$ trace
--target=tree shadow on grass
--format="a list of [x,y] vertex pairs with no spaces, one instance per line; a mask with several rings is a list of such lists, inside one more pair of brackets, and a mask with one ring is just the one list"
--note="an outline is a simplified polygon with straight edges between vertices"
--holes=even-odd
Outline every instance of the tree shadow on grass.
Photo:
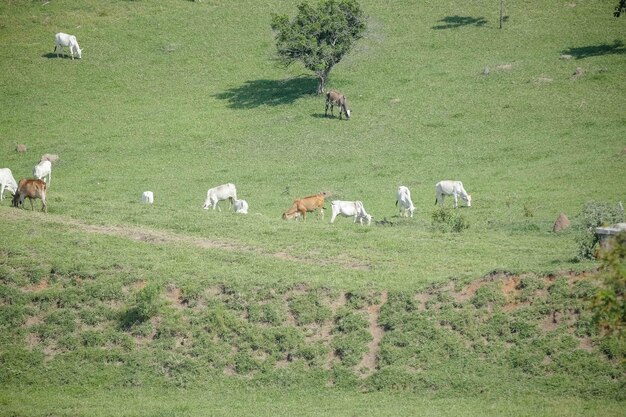
[[288,105],[303,97],[315,95],[317,87],[317,79],[307,76],[300,76],[298,77],[282,80],[269,80],[265,79],[259,80],[246,81],[243,85],[229,89],[214,96],[219,99],[228,101],[228,107],[236,109],[250,109],[265,105],[273,106]]
[[584,46],[585,47],[570,48],[562,52],[565,54],[570,55],[578,59],[582,59],[596,56],[609,55],[622,54],[626,53],[626,48],[624,47],[624,43],[620,40],[616,40],[611,44],[607,44]]
[[437,30],[450,29],[457,28],[463,26],[476,26],[480,27],[484,26],[488,21],[482,17],[477,18],[466,16],[460,16],[457,15],[453,16],[448,16],[438,21],[443,23],[440,25],[434,26],[431,28]]

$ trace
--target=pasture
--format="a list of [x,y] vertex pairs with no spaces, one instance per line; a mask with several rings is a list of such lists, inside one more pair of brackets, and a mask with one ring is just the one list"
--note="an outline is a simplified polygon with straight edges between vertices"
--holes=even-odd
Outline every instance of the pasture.
[[[612,17],[612,1],[505,3],[507,19],[500,30],[498,1],[360,2],[368,17],[368,31],[355,50],[332,70],[326,88],[342,90],[350,102],[350,121],[324,116],[324,97],[315,95],[317,81],[299,66],[277,67],[270,24],[271,13],[295,14],[297,1],[54,1],[0,3],[0,168],[10,167],[17,181],[29,176],[43,153],[59,154],[48,193],[48,214],[11,208],[9,198],[0,202],[0,314],[1,413],[12,415],[197,415],[215,405],[214,415],[295,414],[303,403],[313,415],[416,415],[416,408],[429,415],[497,415],[623,415],[624,343],[602,341],[592,328],[585,300],[592,290],[597,261],[577,261],[577,216],[587,201],[626,202],[626,130],[624,82],[626,20]],[[461,180],[472,197],[472,207],[453,210],[450,196],[444,212],[462,220],[465,229],[453,233],[436,221],[435,184],[444,179]],[[285,221],[280,217],[294,199],[328,191],[325,220]],[[237,186],[237,197],[249,203],[249,215],[235,215],[221,202],[222,212],[201,209],[209,188],[231,182]],[[361,200],[374,221],[365,227],[341,216],[330,225],[330,200]],[[53,51],[56,32],[75,34],[82,50],[82,59],[58,58]],[[394,201],[399,184],[409,187],[416,210],[413,218],[400,218]],[[571,219],[574,227],[557,234],[551,228],[561,211]],[[154,191],[154,204],[140,204],[145,190]],[[253,397],[258,407],[240,406]],[[201,392],[215,392],[212,403]]]

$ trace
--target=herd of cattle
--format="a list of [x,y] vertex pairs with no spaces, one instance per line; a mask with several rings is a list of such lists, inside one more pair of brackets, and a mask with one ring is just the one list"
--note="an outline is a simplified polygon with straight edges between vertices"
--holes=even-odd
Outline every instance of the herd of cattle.
[[[229,200],[231,206],[236,213],[247,214],[248,210],[247,200],[238,200],[235,184],[229,183],[210,188],[207,192],[207,196],[203,208],[221,210],[218,204],[221,201]],[[329,195],[326,191],[317,194],[294,200],[292,206],[281,215],[284,220],[299,219],[306,220],[307,213],[317,212],[317,217],[323,219],[325,200]],[[369,226],[373,217],[366,212],[362,201],[352,201],[332,200],[331,205],[332,213],[330,223],[334,223],[337,216],[352,217],[355,224],[358,220],[362,226],[364,219]],[[444,180],[437,183],[435,187],[436,195],[435,203],[443,206],[445,195],[454,196],[454,208],[458,207],[458,197],[466,202],[467,206],[471,208],[471,195],[467,193],[461,181]],[[405,186],[399,186],[396,195],[396,205],[399,209],[399,217],[413,217],[415,208],[411,198],[410,190]]]
[[[52,162],[51,155],[45,154],[33,170],[33,179],[21,179],[17,184],[9,168],[0,168],[0,202],[4,197],[4,191],[8,190],[13,193],[12,204],[15,208],[23,205],[25,198],[29,198],[33,210],[33,199],[42,199],[42,211],[47,212],[47,201],[46,194],[51,181]],[[236,213],[248,214],[248,203],[244,200],[237,199],[236,187],[230,183],[208,189],[203,209],[211,208],[221,210],[218,205],[219,201],[229,200]],[[292,205],[281,217],[286,220],[302,218],[304,222],[308,212],[318,212],[318,217],[323,219],[325,199],[329,193],[322,192],[317,194],[294,200]],[[332,200],[331,205],[332,214],[330,223],[334,222],[337,216],[351,217],[362,225],[364,220],[370,225],[373,217],[366,212],[362,201],[350,201]],[[436,199],[435,204],[443,204],[444,196],[451,195],[454,199],[454,208],[458,207],[459,196],[471,207],[471,197],[464,188],[462,182],[445,180],[436,183]],[[325,116],[330,108],[331,116],[334,116],[334,106],[339,106],[339,120],[344,114],[349,120],[350,112],[345,94],[332,90],[326,93],[325,106]],[[56,33],[54,52],[58,55],[65,47],[69,48],[71,58],[83,56],[75,36],[64,33]],[[415,209],[409,189],[403,185],[397,188],[396,205],[399,209],[401,217],[413,217]],[[147,191],[142,194],[142,202],[150,204],[155,200],[152,191]]]
[[4,197],[4,191],[7,190],[13,193],[12,204],[15,208],[23,204],[26,197],[30,199],[31,209],[34,209],[33,204],[33,199],[41,199],[42,203],[42,211],[47,212],[47,200],[46,196],[48,187],[51,182],[52,163],[47,153],[42,158],[38,164],[34,167],[33,172],[34,179],[21,179],[18,184],[13,176],[12,171],[8,168],[0,168],[0,202]]
[[[52,162],[58,158],[56,155],[45,154],[33,169],[33,179],[24,178],[17,183],[10,168],[0,168],[0,201],[5,198],[3,193],[7,190],[13,193],[12,204],[15,207],[23,206],[25,198],[29,198],[31,205],[31,210],[34,210],[33,199],[42,199],[42,211],[47,212],[47,191],[51,182]],[[248,214],[248,201],[238,199],[235,184],[229,183],[208,189],[203,209],[222,210],[217,203],[228,200],[235,213]],[[282,218],[286,220],[302,218],[305,222],[307,213],[317,212],[318,218],[323,219],[325,200],[330,194],[324,192],[294,200],[292,206],[282,214]],[[354,222],[359,222],[362,226],[364,219],[369,226],[373,217],[366,212],[362,201],[352,201],[332,200],[331,205],[332,214],[330,223],[334,223],[337,216],[352,217]],[[444,180],[437,183],[435,187],[436,195],[435,204],[443,205],[445,195],[454,197],[454,208],[458,207],[458,197],[465,201],[468,207],[471,207],[471,195],[467,193],[461,181]],[[399,217],[413,217],[415,210],[410,191],[406,186],[399,186],[396,195],[396,205],[399,209]],[[142,203],[154,203],[154,198],[153,192],[147,191],[142,194]]]

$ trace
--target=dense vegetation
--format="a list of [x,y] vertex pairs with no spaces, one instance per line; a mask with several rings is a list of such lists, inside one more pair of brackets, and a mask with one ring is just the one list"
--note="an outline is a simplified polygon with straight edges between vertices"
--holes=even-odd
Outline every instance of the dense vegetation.
[[[237,2],[55,0],[0,3],[0,167],[10,167],[17,179],[28,176],[43,152],[61,156],[53,171],[48,214],[10,208],[8,199],[0,203],[0,415],[202,415],[209,406],[213,415],[268,415],[301,413],[314,415],[624,415],[625,343],[618,335],[598,334],[589,301],[601,284],[587,229],[594,223],[619,220],[626,168],[624,152],[623,21],[612,17],[613,1],[506,4],[507,21],[500,30],[498,2],[359,2],[367,17],[367,33],[332,72],[326,86],[345,92],[354,112],[349,122],[323,117],[323,98],[313,94],[317,80],[303,68],[275,66],[271,15],[294,15],[298,1]],[[361,200],[375,220],[369,228],[353,225],[351,220],[286,222],[279,218],[294,198],[326,190],[338,199]],[[201,210],[207,188],[230,181],[250,204],[249,216]],[[473,197],[471,209],[434,208],[434,184],[441,179],[461,179]],[[75,33],[84,53],[81,61],[52,55],[54,32]],[[395,191],[400,184],[410,187],[417,209],[414,219],[397,218]],[[573,221],[570,229],[554,234],[551,226],[562,211]],[[140,205],[140,194],[147,189],[155,192],[155,205]],[[17,143],[27,145],[26,153],[15,152]]]

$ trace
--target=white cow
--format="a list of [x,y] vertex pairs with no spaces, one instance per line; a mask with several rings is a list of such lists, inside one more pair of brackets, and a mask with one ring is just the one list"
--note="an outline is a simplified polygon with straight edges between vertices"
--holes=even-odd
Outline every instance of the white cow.
[[400,217],[413,217],[415,209],[415,207],[411,199],[410,190],[405,186],[399,186],[397,192],[397,197],[396,206],[399,206],[400,213]]
[[44,160],[39,163],[34,167],[33,172],[33,176],[37,179],[43,179],[46,183],[46,179],[43,177],[48,177],[47,182],[49,186],[51,183],[51,175],[52,165],[49,160]]
[[6,188],[14,194],[17,192],[18,185],[12,174],[12,171],[8,168],[2,168],[0,171],[0,202],[4,197],[4,192]]
[[234,205],[235,209],[235,213],[246,214],[248,214],[248,204],[246,200],[235,200]]
[[141,199],[143,204],[153,204],[154,200],[154,196],[152,191],[146,191],[142,193],[142,197]]
[[446,180],[436,183],[436,199],[435,204],[439,203],[442,207],[444,202],[444,195],[452,195],[454,198],[454,208],[458,208],[458,198],[459,196],[466,202],[468,207],[471,207],[471,195],[468,194],[464,188],[462,181],[455,181]]
[[229,183],[210,188],[207,192],[207,197],[203,207],[205,209],[212,207],[215,211],[216,207],[220,211],[222,210],[218,205],[219,200],[220,201],[229,199],[232,206],[237,198],[235,185]]
[[360,224],[363,225],[363,219],[367,219],[367,224],[370,225],[372,217],[371,215],[367,214],[361,201],[345,201],[335,200],[331,202],[332,217],[331,217],[330,223],[333,223],[338,214],[347,217],[353,217],[355,224],[358,219]]
[[73,61],[75,54],[78,58],[82,58],[82,53],[76,38],[75,36],[60,32],[55,35],[55,47],[54,51],[59,57],[59,52],[62,52],[64,47],[69,47],[70,55]]

